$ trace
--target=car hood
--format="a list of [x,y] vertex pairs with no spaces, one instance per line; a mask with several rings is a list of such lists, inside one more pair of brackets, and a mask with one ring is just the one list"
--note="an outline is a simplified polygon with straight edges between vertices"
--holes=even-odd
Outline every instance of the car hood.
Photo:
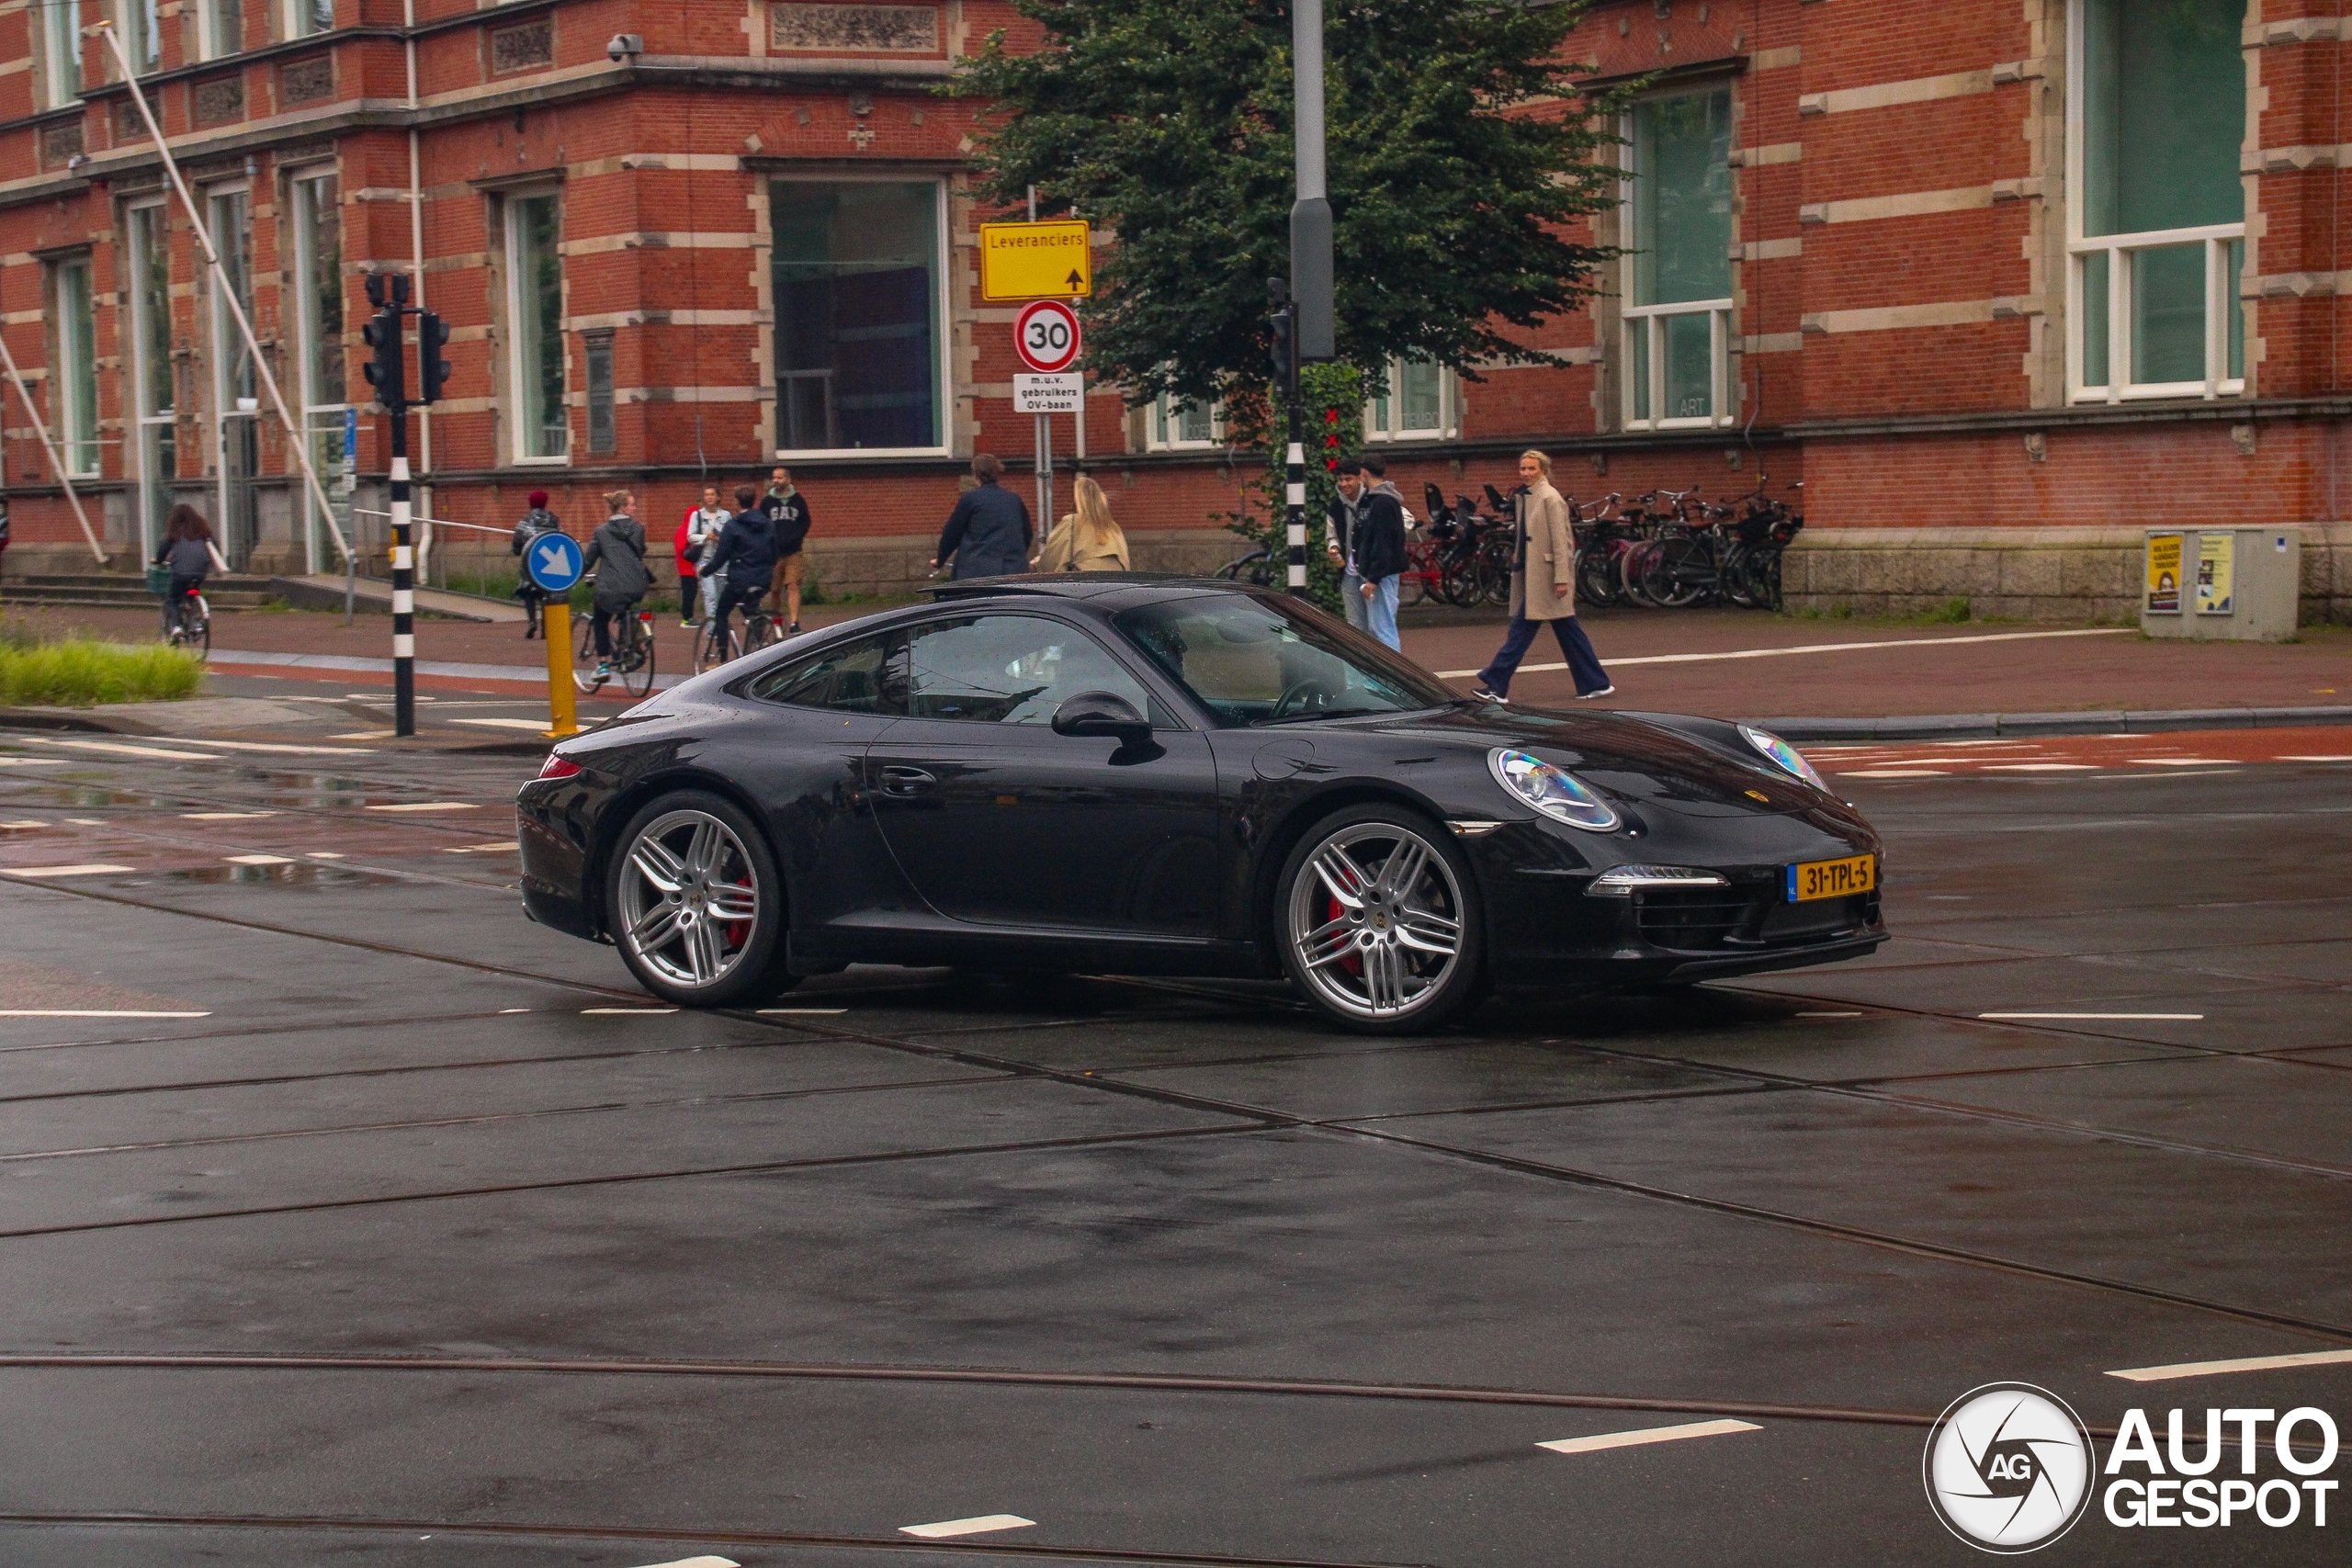
[[1372,721],[1361,728],[1452,743],[1467,749],[1515,748],[1560,764],[1597,787],[1621,796],[1694,817],[1730,817],[1763,814],[1826,814],[1843,819],[1851,814],[1838,802],[1758,757],[1751,763],[1664,726],[1627,715],[1606,712],[1572,713],[1487,706]]

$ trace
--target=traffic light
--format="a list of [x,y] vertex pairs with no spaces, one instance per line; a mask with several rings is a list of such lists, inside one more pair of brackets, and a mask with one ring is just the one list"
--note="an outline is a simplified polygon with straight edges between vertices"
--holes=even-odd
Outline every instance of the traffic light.
[[449,329],[438,315],[429,310],[416,312],[420,389],[417,401],[426,403],[436,401],[443,396],[445,384],[451,372],[451,366],[441,355],[449,339]]
[[[372,361],[365,368],[366,378],[376,392],[376,401],[397,413],[405,403],[401,313],[397,305],[385,305],[363,326],[363,340],[373,352]],[[371,299],[379,293],[373,275],[369,279]]]
[[1276,383],[1286,398],[1295,398],[1298,382],[1298,363],[1295,333],[1295,309],[1290,299],[1287,286],[1282,279],[1269,279],[1269,293],[1272,310],[1270,319],[1270,357]]

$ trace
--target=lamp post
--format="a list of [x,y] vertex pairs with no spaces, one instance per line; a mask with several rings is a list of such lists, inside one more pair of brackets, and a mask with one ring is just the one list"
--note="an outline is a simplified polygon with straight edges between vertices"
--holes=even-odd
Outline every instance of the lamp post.
[[1276,366],[1287,403],[1286,491],[1287,588],[1304,597],[1307,581],[1305,458],[1298,366],[1335,358],[1333,224],[1326,186],[1323,24],[1321,0],[1292,0],[1295,84],[1295,197],[1290,216],[1291,275],[1288,288],[1274,288]]

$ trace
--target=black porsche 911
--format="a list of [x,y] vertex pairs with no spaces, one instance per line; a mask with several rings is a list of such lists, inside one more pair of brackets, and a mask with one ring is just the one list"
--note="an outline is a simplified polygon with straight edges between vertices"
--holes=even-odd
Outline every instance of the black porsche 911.
[[982,580],[938,589],[934,602],[822,629],[695,678],[557,748],[518,798],[526,903],[536,920],[612,943],[648,990],[684,1006],[747,1005],[852,963],[1287,978],[1333,1020],[1373,1033],[1429,1029],[1492,986],[1659,986],[1860,956],[1881,944],[1879,837],[1783,740],[1719,719],[1619,712],[1558,713],[1464,697],[1376,642],[1293,600],[1231,583],[1124,573]]

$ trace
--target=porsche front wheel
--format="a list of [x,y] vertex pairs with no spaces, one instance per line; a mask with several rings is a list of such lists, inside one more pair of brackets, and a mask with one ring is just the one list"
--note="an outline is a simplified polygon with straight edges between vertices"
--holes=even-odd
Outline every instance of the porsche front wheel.
[[1437,824],[1399,807],[1367,806],[1342,811],[1315,825],[1290,853],[1278,885],[1277,923],[1283,964],[1293,983],[1323,1011],[1350,1029],[1367,1033],[1412,1033],[1432,1029],[1476,998],[1483,958],[1472,874],[1465,860]]

